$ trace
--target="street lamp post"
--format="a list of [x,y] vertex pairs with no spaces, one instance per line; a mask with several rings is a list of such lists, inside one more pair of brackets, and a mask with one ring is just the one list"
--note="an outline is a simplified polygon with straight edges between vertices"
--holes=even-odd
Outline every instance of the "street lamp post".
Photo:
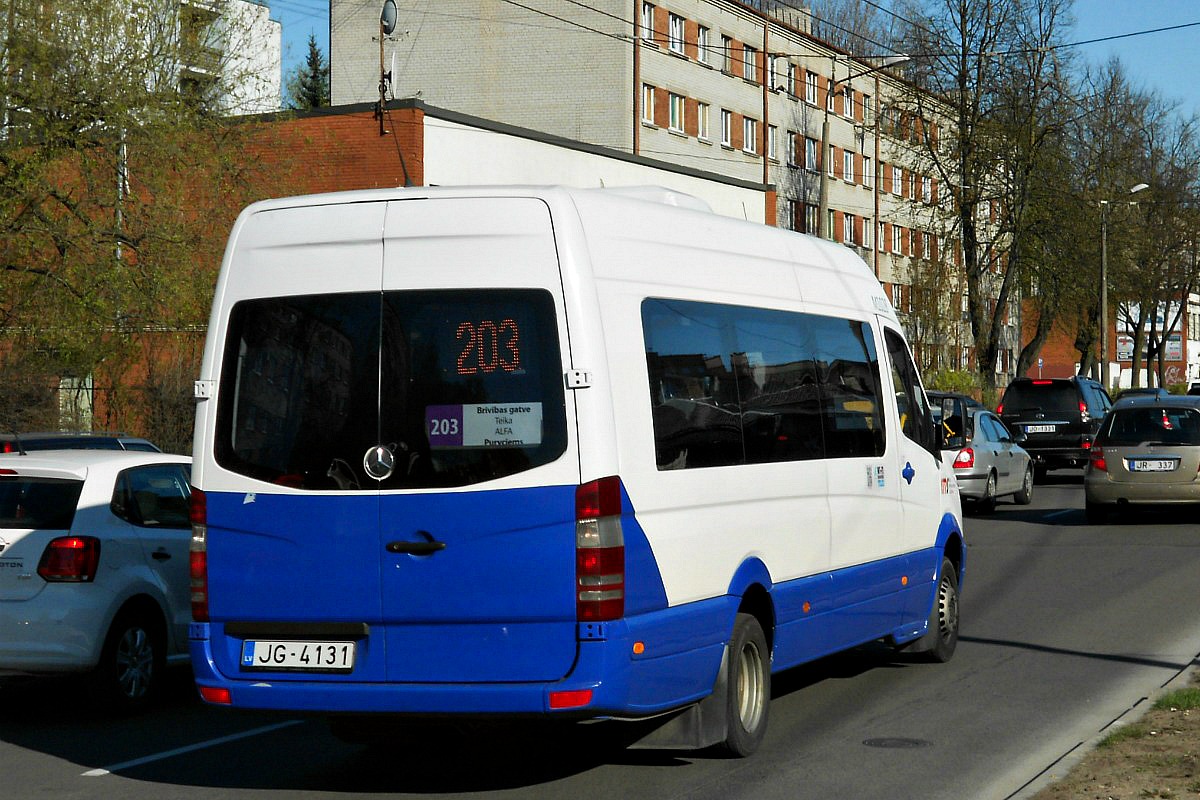
[[[1100,355],[1101,367],[1101,382],[1106,391],[1110,388],[1109,356],[1108,295],[1107,241],[1107,213],[1109,204],[1109,200],[1100,200],[1101,218],[1101,253],[1099,322],[1101,341]],[[1129,193],[1131,195],[1149,188],[1147,183],[1139,183],[1130,188]]]
[[[853,75],[849,74],[841,81],[836,80],[836,55],[832,60],[832,74],[825,101],[822,128],[821,147],[825,151],[821,154],[819,190],[818,231],[821,238],[830,238],[833,232],[829,228],[828,216],[829,206],[829,172],[835,165],[825,162],[829,157],[830,135],[830,108],[840,87],[849,84],[853,80],[889,67],[893,67],[911,60],[910,56],[898,54],[885,57],[880,64]],[[880,101],[877,88],[875,102],[875,115],[878,120]],[[877,168],[878,154],[876,154],[875,162]],[[876,143],[878,139],[878,129],[876,129]]]

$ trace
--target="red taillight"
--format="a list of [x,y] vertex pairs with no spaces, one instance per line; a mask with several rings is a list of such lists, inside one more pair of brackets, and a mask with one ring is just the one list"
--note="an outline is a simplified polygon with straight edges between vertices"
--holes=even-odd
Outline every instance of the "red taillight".
[[576,546],[577,620],[589,622],[615,620],[624,615],[624,602],[625,561],[621,516],[621,487],[619,478],[613,476],[578,486],[576,496]]
[[996,413],[999,415],[1003,413],[1003,407],[1004,409],[1003,403],[997,404]]
[[1090,416],[1088,412],[1087,406],[1085,402],[1081,400],[1078,405],[1081,417],[1081,421],[1085,423],[1090,420]]
[[92,582],[96,576],[100,554],[100,539],[89,536],[69,536],[55,538],[48,543],[42,555],[37,570],[39,575],[48,582]]
[[974,454],[972,448],[964,448],[957,453],[952,466],[956,469],[972,468],[974,465]]
[[11,453],[16,452],[16,448],[14,446],[12,442],[6,441],[0,447],[0,452],[5,453]]
[[231,705],[232,703],[230,690],[226,688],[208,687],[199,687],[199,693],[202,699],[209,703],[223,705]]
[[1051,380],[1033,380],[1031,385],[1052,385],[1053,381]]
[[193,487],[191,493],[189,516],[192,528],[192,536],[189,549],[190,594],[193,619],[198,622],[209,622],[207,574],[207,515],[206,498],[204,492]]
[[1107,472],[1107,466],[1103,448],[1099,447],[1092,447],[1090,453],[1090,458],[1089,463],[1092,469],[1101,472]]
[[555,709],[576,708],[585,706],[591,702],[593,693],[591,689],[574,690],[551,692],[549,696],[549,705],[551,709]]

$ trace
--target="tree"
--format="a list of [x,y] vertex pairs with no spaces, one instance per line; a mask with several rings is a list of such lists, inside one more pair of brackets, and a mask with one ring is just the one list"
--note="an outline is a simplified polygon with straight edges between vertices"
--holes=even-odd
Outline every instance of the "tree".
[[[267,194],[267,176],[241,156],[244,127],[222,115],[224,98],[236,95],[229,83],[246,84],[213,48],[214,42],[236,42],[237,33],[222,16],[196,17],[193,5],[157,0],[131,5],[123,0],[78,0],[69,16],[31,0],[12,0],[0,28],[0,279],[0,367],[32,363],[55,392],[62,379],[80,382],[103,371],[109,381],[95,381],[117,398],[143,355],[144,338],[174,331],[202,337],[223,242],[234,215],[248,200]],[[121,416],[110,417],[105,423],[133,429]]]
[[305,63],[297,65],[289,75],[286,81],[289,107],[298,110],[309,110],[330,105],[330,67],[317,45],[314,35],[310,34],[308,41],[308,51]]

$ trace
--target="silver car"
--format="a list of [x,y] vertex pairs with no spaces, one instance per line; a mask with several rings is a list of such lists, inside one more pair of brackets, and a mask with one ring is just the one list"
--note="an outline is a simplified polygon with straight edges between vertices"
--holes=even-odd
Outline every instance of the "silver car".
[[976,409],[968,412],[963,446],[943,451],[943,457],[952,463],[963,499],[971,502],[980,511],[989,512],[994,508],[998,498],[1011,496],[1015,503],[1025,505],[1031,503],[1034,474],[1030,456],[1018,443],[1024,438],[1023,434],[1012,434],[995,413],[982,409]]
[[1084,476],[1086,515],[1089,523],[1102,522],[1111,510],[1123,510],[1133,505],[1168,505],[1200,503],[1200,397],[1188,396],[1155,397],[1145,396],[1119,401],[1105,417],[1096,438]]

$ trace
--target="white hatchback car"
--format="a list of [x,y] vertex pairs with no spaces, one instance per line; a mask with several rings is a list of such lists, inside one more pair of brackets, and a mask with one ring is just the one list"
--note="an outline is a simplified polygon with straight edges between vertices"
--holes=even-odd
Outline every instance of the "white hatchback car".
[[188,548],[189,540],[190,457],[169,454],[98,450],[64,450],[0,456],[0,676],[88,673],[95,697],[110,706],[132,711],[152,698],[168,660],[186,660],[187,626],[190,621]]

